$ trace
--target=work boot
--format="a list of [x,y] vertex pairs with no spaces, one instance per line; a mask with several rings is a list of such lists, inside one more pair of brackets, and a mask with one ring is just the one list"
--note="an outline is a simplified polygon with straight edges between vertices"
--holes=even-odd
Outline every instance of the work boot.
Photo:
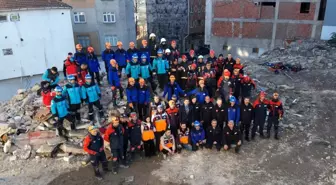
[[260,138],[264,139],[265,137],[263,133],[260,133]]
[[239,153],[240,147],[235,147],[235,153]]
[[268,131],[266,135],[266,138],[269,139],[271,135],[269,131]]
[[255,134],[252,134],[251,140],[254,141],[255,139]]
[[111,172],[111,171],[108,167],[108,162],[104,162],[102,163],[103,169],[103,171],[106,172]]
[[104,113],[103,110],[100,110],[99,112],[100,118],[103,118],[104,117]]
[[76,130],[76,122],[72,122],[74,123],[71,123],[70,128],[71,126],[71,130]]
[[101,173],[99,171],[99,167],[93,167],[94,169],[95,176],[97,179],[98,180],[102,180],[103,179]]
[[113,161],[112,164],[112,170],[113,174],[116,174],[114,175],[118,174],[118,162],[117,161]]
[[249,142],[250,140],[248,135],[247,137],[246,135],[245,140]]
[[279,138],[277,132],[274,137],[277,141],[278,140],[281,138]]

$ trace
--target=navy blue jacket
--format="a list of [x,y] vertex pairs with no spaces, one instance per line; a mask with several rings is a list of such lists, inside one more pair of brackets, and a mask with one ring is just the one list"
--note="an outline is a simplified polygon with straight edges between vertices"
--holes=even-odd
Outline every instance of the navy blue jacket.
[[120,67],[125,67],[127,63],[126,61],[127,59],[127,52],[123,49],[117,49],[115,52],[115,53],[114,57]]
[[138,102],[139,104],[143,104],[147,103],[147,105],[150,101],[150,94],[149,90],[147,86],[145,86],[141,88],[140,86],[138,89]]
[[127,89],[126,87],[127,102],[130,103],[134,102],[138,103],[138,90],[135,85],[133,86],[128,85]]
[[165,85],[164,90],[163,97],[165,97],[168,93],[168,100],[172,100],[171,99],[174,93],[176,96],[178,100],[179,98],[179,94],[183,94],[183,95],[185,94],[183,90],[180,87],[177,82],[174,82],[174,84],[171,84],[169,81],[169,83]]

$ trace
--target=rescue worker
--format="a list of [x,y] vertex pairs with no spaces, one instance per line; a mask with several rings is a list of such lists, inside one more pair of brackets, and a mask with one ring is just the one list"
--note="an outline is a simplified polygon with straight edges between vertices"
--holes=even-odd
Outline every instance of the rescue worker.
[[204,129],[202,128],[200,123],[197,121],[194,122],[194,127],[191,131],[192,150],[195,151],[197,151],[199,149],[203,149],[203,148],[205,145],[206,144],[205,133]]
[[162,89],[163,89],[165,84],[166,84],[167,78],[167,71],[169,70],[169,66],[168,61],[162,58],[163,53],[162,49],[160,49],[157,51],[157,55],[158,57],[154,59],[153,64],[153,69],[154,73],[157,73],[157,75],[159,83],[159,87]]
[[80,65],[83,63],[87,63],[87,57],[86,53],[82,50],[82,48],[81,44],[77,44],[76,47],[76,53],[74,54],[74,58],[76,62]]
[[160,150],[163,154],[163,158],[166,159],[167,157],[167,155],[172,155],[174,154],[176,149],[175,146],[175,140],[173,136],[172,134],[171,136],[171,132],[168,128],[168,130],[166,130],[164,134],[160,137]]
[[168,48],[164,50],[164,54],[163,59],[167,60],[169,63],[169,65],[171,65],[173,61],[173,59],[171,55],[171,50]]
[[242,94],[242,98],[251,97],[251,93],[252,89],[256,89],[256,85],[255,83],[249,76],[245,75],[244,76],[241,84]]
[[241,140],[241,133],[237,127],[235,126],[233,121],[231,119],[228,123],[228,125],[224,128],[223,133],[223,137],[222,142],[223,140],[224,149],[225,151],[229,150],[232,146],[233,145],[235,145],[235,152],[238,153],[239,153],[240,148],[242,143]]
[[214,106],[213,113],[213,119],[216,119],[217,121],[218,126],[222,129],[223,129],[223,128],[226,124],[227,116],[228,118],[227,111],[228,113],[227,109],[226,104],[223,104],[223,102],[221,98],[219,98],[221,97],[217,98],[216,105]]
[[106,42],[105,45],[105,49],[102,53],[101,56],[103,61],[104,61],[105,68],[107,75],[108,80],[109,78],[109,74],[110,62],[114,57],[114,52],[111,48],[111,44],[108,42]]
[[171,50],[171,54],[173,61],[177,61],[180,55],[180,53],[177,47],[176,42],[177,41],[173,40],[171,42],[171,46],[168,48]]
[[99,75],[100,66],[97,56],[95,55],[93,47],[88,47],[87,61],[89,69],[90,69],[90,76],[91,74],[92,78],[95,78],[96,80],[98,85],[101,86],[100,79],[100,73]]
[[102,180],[102,176],[99,170],[99,163],[101,163],[103,168],[103,171],[107,172],[111,171],[108,168],[108,163],[104,150],[104,141],[98,130],[99,129],[95,126],[89,126],[88,129],[89,134],[86,136],[83,142],[83,150],[89,154],[91,163],[92,164],[95,176],[98,180]]
[[187,93],[188,96],[193,95],[196,97],[198,103],[200,104],[204,104],[205,100],[205,97],[209,95],[208,91],[205,86],[204,81],[205,80],[199,80],[199,87],[198,87],[191,91]]
[[151,66],[149,62],[148,60],[147,62],[147,56],[144,54],[141,55],[140,70],[140,74],[139,74],[141,78],[142,78],[147,82],[152,83],[151,74],[152,71]]
[[274,126],[274,137],[277,141],[279,139],[278,132],[279,125],[279,121],[282,120],[283,115],[284,111],[283,108],[282,103],[279,99],[279,95],[278,92],[274,92],[273,95],[272,99],[269,102],[269,112],[267,128],[267,138],[270,138],[270,132],[273,124]]
[[211,101],[210,97],[208,96],[206,96],[205,99],[205,103],[202,105],[201,110],[200,118],[203,128],[207,128],[209,127],[211,122],[213,119],[213,113],[214,105]]
[[233,56],[229,53],[226,59],[225,58],[224,69],[225,69],[229,70],[232,75],[234,67],[234,66],[236,62],[232,57]]
[[245,96],[244,101],[241,106],[241,120],[240,129],[242,134],[243,134],[245,129],[245,139],[246,141],[250,141],[249,136],[250,128],[251,124],[254,119],[254,113],[253,106],[250,102],[250,98],[246,97]]
[[197,101],[197,97],[196,96],[192,96],[191,99],[191,104],[190,104],[192,108],[192,120],[191,118],[192,124],[196,121],[200,120],[201,108],[201,104]]
[[205,65],[206,65],[203,59],[205,58],[201,55],[198,56],[197,67],[197,74],[200,75],[201,75],[204,69],[205,69]]
[[169,127],[170,123],[169,122],[168,114],[165,112],[161,104],[157,106],[157,111],[152,117],[152,121],[155,128],[156,133],[155,131],[156,144],[157,150],[160,151],[160,140],[161,136],[163,136],[165,132]]
[[175,139],[176,137],[177,139],[177,131],[179,127],[179,110],[180,109],[176,108],[175,103],[173,100],[170,100],[169,103],[169,108],[166,109],[166,113],[168,114],[168,119],[170,124],[170,128],[171,132]]
[[178,130],[178,136],[176,140],[177,144],[177,151],[180,153],[182,149],[185,149],[191,152],[192,148],[190,140],[190,131],[188,127],[187,129],[187,124],[183,122],[180,123],[180,128]]
[[227,121],[231,120],[234,121],[236,127],[240,126],[238,125],[240,121],[240,108],[237,104],[236,102],[237,102],[236,98],[233,96],[231,96],[229,102],[230,100],[230,105],[228,107],[228,119]]
[[108,81],[111,86],[112,94],[112,102],[114,107],[118,106],[117,105],[116,101],[117,99],[117,89],[119,89],[120,100],[121,99],[123,99],[123,89],[121,85],[119,75],[119,71],[118,69],[119,67],[116,61],[117,60],[111,59],[110,64],[109,70]]
[[155,95],[153,99],[153,103],[152,101],[150,105],[149,109],[150,107],[149,114],[150,112],[150,117],[152,117],[157,112],[157,108],[160,104],[163,108],[164,109],[166,109],[166,105],[164,101],[161,101],[159,96]]
[[178,64],[178,74],[179,78],[178,79],[178,83],[179,83],[181,88],[184,90],[186,90],[186,87],[188,79],[188,66],[187,59],[186,55],[182,55],[182,60],[180,64]]
[[220,150],[222,146],[222,129],[217,125],[217,121],[215,119],[211,121],[211,126],[207,127],[206,142],[206,148],[211,149],[212,149],[213,145],[215,145],[217,150],[217,151],[221,151]]
[[195,63],[196,65],[197,61],[197,58],[195,54],[195,51],[194,50],[190,50],[189,52],[188,59],[188,63]]
[[192,118],[192,114],[193,114],[192,110],[192,106],[188,103],[190,103],[188,98],[185,98],[183,102],[183,104],[179,109],[179,122],[182,123],[182,122],[186,123],[188,128],[191,128]]
[[136,86],[135,87],[135,82],[134,78],[130,77],[132,78],[128,78],[128,85],[126,89],[127,101],[127,107],[130,111],[131,112],[137,112],[138,110],[138,100],[139,102],[138,90]]
[[234,71],[233,75],[231,76],[232,86],[232,95],[238,100],[240,99],[241,85],[241,83],[243,79],[243,75],[238,72],[241,71],[237,68],[235,68]]
[[142,56],[138,54],[140,53],[139,52],[137,48],[135,48],[135,44],[134,42],[130,42],[129,45],[129,49],[127,51],[127,62],[133,61],[132,60],[134,54],[135,54],[139,56]]
[[118,77],[121,77],[122,69],[125,69],[127,64],[127,53],[123,48],[123,43],[120,41],[118,41],[117,44],[117,48],[114,53],[114,58],[117,62],[119,67],[119,72],[120,76]]
[[[138,52],[139,56],[145,55],[147,60],[146,61],[151,64],[152,60],[151,62],[151,55],[150,57],[151,53],[149,46],[148,48],[148,44],[147,40],[143,39],[141,42],[142,45],[141,46]],[[156,57],[156,53],[157,52],[153,53]]]
[[142,142],[141,123],[141,122],[138,118],[136,113],[135,112],[131,112],[130,115],[130,120],[128,124],[130,140],[130,145],[131,159],[134,160],[135,156],[135,152],[140,153],[140,157],[142,157],[142,149],[143,151]]
[[240,58],[237,58],[236,61],[235,65],[232,67],[235,69],[239,69],[239,73],[243,75],[244,73],[243,67],[244,69],[244,67],[241,63],[241,62]]
[[169,47],[168,46],[166,42],[167,42],[165,38],[161,38],[160,41],[160,46],[159,46],[161,50],[162,48],[163,52],[165,50]]
[[233,85],[232,80],[230,78],[230,74],[231,74],[228,70],[224,70],[223,75],[224,76],[221,76],[217,83],[217,93],[218,91],[222,99],[226,102],[229,100],[229,96],[232,95],[232,91]]
[[215,96],[216,88],[216,73],[214,69],[212,68],[211,67],[211,63],[209,62],[207,62],[205,69],[203,71],[202,75],[205,82],[206,88],[208,92],[210,97],[214,97]]
[[91,74],[90,73],[87,63],[82,63],[80,66],[79,71],[78,69],[77,80],[78,83],[81,87],[85,82],[85,77],[87,74]]
[[78,65],[76,61],[75,62],[74,57],[71,57],[67,59],[64,64],[65,65],[66,75],[66,76],[71,75],[72,75],[76,78],[77,77]]
[[58,85],[55,89],[56,95],[53,99],[51,103],[51,112],[54,118],[57,119],[56,128],[60,137],[64,137],[66,140],[68,139],[66,133],[67,135],[67,130],[64,128],[63,123],[64,119],[66,119],[71,123],[71,127],[72,129],[75,128],[75,121],[71,114],[69,114],[68,110],[69,106],[64,96],[62,96],[62,93],[63,89],[59,86]]
[[50,84],[48,81],[42,81],[41,84],[41,91],[42,101],[43,105],[49,109],[50,111],[52,99],[56,96],[56,93],[52,91],[52,87],[51,89]]
[[175,77],[174,75],[170,75],[169,80],[171,81],[165,85],[164,88],[163,98],[165,98],[167,94],[167,98],[168,102],[170,99],[171,101],[172,95],[176,95],[177,99],[179,99],[179,95],[182,94],[183,96],[185,95],[184,91],[180,88],[179,83],[178,85],[176,81],[175,83]]
[[127,164],[128,158],[128,154],[129,138],[129,124],[128,124],[130,120],[129,119],[129,118],[126,113],[124,113],[120,115],[120,120],[119,124],[123,127],[124,131],[123,138],[124,138],[123,143],[123,159],[125,159],[125,164]]
[[155,133],[155,129],[153,125],[151,124],[150,117],[147,117],[145,122],[142,122],[141,129],[142,136],[142,140],[144,145],[145,157],[148,157],[155,156],[156,151],[154,142],[155,138],[154,131]]
[[197,70],[196,72],[197,65],[195,64],[191,64],[190,66],[189,64],[187,75],[187,82],[186,86],[187,88],[187,92],[188,92],[196,88],[197,87],[198,75]]
[[149,45],[150,61],[152,65],[154,59],[155,59],[157,55],[157,51],[159,47],[158,46],[156,42],[156,35],[153,33],[151,33],[149,37]]
[[65,79],[67,76],[66,67],[65,63],[68,61],[70,61],[70,58],[74,57],[73,56],[72,52],[69,52],[67,57],[63,62],[63,74]]
[[107,128],[105,133],[104,135],[104,139],[109,145],[112,155],[112,172],[117,175],[119,166],[125,168],[129,168],[126,164],[126,158],[124,158],[124,153],[123,155],[124,149],[124,142],[123,144],[125,131],[124,128],[119,123],[119,117],[112,115],[111,118],[111,122]]
[[220,54],[217,60],[215,61],[214,66],[216,73],[216,80],[217,82],[222,75],[224,67],[225,62],[223,56],[223,54]]
[[150,93],[149,89],[146,85],[145,80],[142,78],[141,77],[139,81],[138,94],[138,111],[140,120],[146,120],[144,119],[150,115],[147,113],[148,109],[147,105],[148,106],[150,102]]
[[267,115],[269,103],[269,101],[265,98],[266,94],[264,91],[260,92],[258,99],[255,100],[253,104],[254,112],[254,121],[252,129],[251,139],[254,140],[255,138],[255,134],[257,130],[257,127],[259,127],[259,133],[261,138],[264,138],[264,134],[263,132],[265,121]]
[[99,112],[101,119],[104,115],[103,108],[101,104],[100,105],[101,92],[99,87],[92,81],[92,77],[88,74],[85,78],[86,82],[81,88],[82,98],[84,101],[88,103],[89,111],[89,120],[92,121],[93,121],[94,117],[94,111],[93,106],[97,107],[99,110]]
[[140,75],[140,65],[138,61],[138,56],[137,54],[133,54],[132,59],[132,61],[127,63],[126,72],[128,78],[132,77],[133,78],[137,81]]
[[[82,101],[81,94],[81,87],[77,84],[74,76],[72,75],[68,75],[68,79],[69,83],[65,85],[63,90],[63,94],[67,99],[69,103],[69,110],[71,115],[75,118],[77,122],[76,124],[79,124],[81,120],[79,111],[81,107],[81,99]],[[73,125],[72,129],[75,129],[75,125]]]
[[179,78],[178,74],[179,76],[178,69],[179,68],[178,61],[177,60],[173,60],[172,64],[170,66],[169,73],[168,71],[169,75],[174,75],[178,80]]
[[209,55],[208,59],[207,57],[207,62],[210,62],[212,66],[213,65],[215,65],[213,64],[217,61],[217,57],[215,55],[215,51],[214,50],[210,50]]
[[52,68],[46,70],[42,77],[43,82],[44,81],[48,81],[50,83],[50,87],[53,88],[57,87],[60,80],[59,77],[58,69],[56,67],[52,67]]
[[180,108],[181,104],[181,100],[176,98],[178,97],[174,94],[173,96],[172,94],[172,99],[175,103],[175,107],[178,108]]

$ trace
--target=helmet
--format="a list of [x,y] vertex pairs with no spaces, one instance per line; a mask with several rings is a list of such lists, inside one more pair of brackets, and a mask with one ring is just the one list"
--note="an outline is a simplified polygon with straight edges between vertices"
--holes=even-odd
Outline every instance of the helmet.
[[231,96],[229,100],[231,102],[236,102],[236,98],[233,96]]
[[55,91],[58,92],[62,92],[63,91],[62,87],[58,86],[56,86]]
[[118,41],[117,44],[117,46],[122,46],[124,44],[120,41]]
[[75,80],[75,76],[73,75],[68,75],[67,78],[69,80]]
[[190,50],[189,53],[190,55],[195,54],[195,51],[194,50]]
[[198,58],[199,59],[203,59],[204,58],[203,55],[199,55]]
[[149,38],[155,37],[157,36],[153,33],[152,32],[149,36]]
[[173,98],[177,99],[177,98],[176,94],[173,94],[172,96],[172,100]]
[[195,69],[196,69],[197,65],[193,63],[192,65],[191,63],[191,67]]
[[157,54],[163,54],[162,48],[161,50],[160,48],[157,52]]
[[166,39],[165,38],[161,38],[160,43],[166,42]]
[[249,76],[245,75],[244,76],[243,81],[245,82],[249,82],[251,79]]
[[162,109],[163,111],[163,106],[161,104],[157,106],[157,109]]
[[165,51],[165,53],[171,53],[171,51],[168,47]]
[[182,59],[186,59],[187,58],[186,55],[182,55],[181,57]]
[[224,76],[226,76],[230,77],[231,74],[229,70],[225,69],[223,73],[224,73]]
[[199,121],[195,120],[197,121],[194,121],[194,126],[197,127],[195,126],[200,126],[201,125]]
[[133,60],[134,58],[138,59],[138,56],[135,52],[132,56]]
[[92,125],[88,127],[88,131],[90,132],[94,130],[97,130],[99,128],[96,126]]
[[89,52],[93,52],[94,50],[94,48],[92,47],[88,47],[87,50]]
[[141,57],[141,59],[147,59],[147,56],[144,54],[142,54]]
[[211,54],[214,55],[215,53],[215,51],[214,50],[210,50],[210,56]]
[[88,73],[85,77],[85,79],[92,79],[92,76],[89,74]]

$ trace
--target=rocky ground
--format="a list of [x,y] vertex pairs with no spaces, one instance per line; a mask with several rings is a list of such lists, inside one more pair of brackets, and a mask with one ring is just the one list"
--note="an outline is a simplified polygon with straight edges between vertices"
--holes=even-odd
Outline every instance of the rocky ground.
[[[336,185],[336,142],[335,138],[336,128],[335,102],[336,88],[335,78],[336,74],[336,49],[328,47],[324,43],[309,41],[291,43],[291,48],[283,49],[279,48],[262,56],[258,59],[243,61],[248,66],[246,70],[252,72],[252,76],[257,82],[259,89],[263,89],[270,95],[275,90],[279,91],[285,110],[285,115],[281,125],[281,140],[277,141],[273,139],[266,140],[258,139],[253,142],[245,142],[239,155],[231,151],[227,152],[220,152],[204,150],[193,153],[186,152],[172,157],[164,161],[157,157],[150,159],[137,160],[129,169],[122,169],[119,175],[105,174],[104,180],[99,182],[92,178],[92,171],[90,166],[81,168],[82,155],[78,155],[72,158],[61,156],[68,153],[63,151],[58,152],[59,157],[51,158],[34,157],[33,151],[27,160],[21,159],[22,155],[15,156],[12,151],[8,154],[0,153],[0,184],[48,184],[52,185],[65,184],[130,184],[139,185],[146,184],[150,185],[187,184],[199,185],[208,184],[218,184],[281,185],[285,184],[306,185]],[[291,72],[276,74],[272,73],[265,66],[257,65],[264,62],[282,62],[290,64],[300,63],[305,69],[297,73]],[[109,103],[106,99],[105,106],[108,107]],[[70,144],[75,145],[77,138]],[[30,150],[23,147],[22,150]]]

